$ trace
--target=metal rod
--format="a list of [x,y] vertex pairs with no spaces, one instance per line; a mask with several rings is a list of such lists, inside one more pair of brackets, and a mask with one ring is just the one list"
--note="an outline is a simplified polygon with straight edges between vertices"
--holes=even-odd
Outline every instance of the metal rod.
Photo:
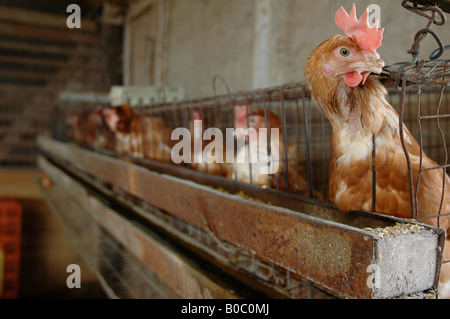
[[[446,142],[444,133],[441,127],[440,119],[438,116],[436,120],[437,122],[437,127],[441,137],[443,144],[444,148],[445,164],[449,163],[448,162],[448,155]],[[446,175],[446,170],[444,167],[442,170],[442,191],[440,203],[438,213],[439,214],[441,213],[445,195]],[[440,113],[445,87],[443,86],[442,85],[437,108],[437,115],[441,114]],[[437,225],[439,228],[440,222],[440,218],[438,218],[437,221]]]
[[[266,102],[263,104],[265,104],[264,111],[264,115],[265,127],[267,128],[267,132],[270,132],[271,128],[270,117],[271,116],[270,111],[270,98],[268,94],[266,94],[267,98],[268,98]],[[272,152],[271,145],[271,134],[268,133],[266,137],[267,145],[267,154],[270,158]],[[269,179],[269,185],[272,185],[272,180],[273,182],[274,177],[271,173],[268,177]],[[277,187],[279,185],[278,181],[274,181],[277,183]]]
[[[303,114],[304,120],[305,147],[306,157],[307,174],[308,192],[308,197],[312,197],[312,187],[311,160],[310,139],[310,135],[309,118],[307,109],[306,104],[306,98],[304,94],[302,97]],[[296,103],[297,105],[297,101],[296,99]]]
[[373,146],[372,147],[372,211],[375,212],[376,212],[376,170],[375,164],[376,154],[376,145],[375,140],[376,142],[375,134],[373,134],[372,139]]
[[415,219],[417,218],[415,206],[414,190],[413,185],[413,177],[410,158],[406,145],[404,135],[404,126],[403,121],[405,104],[406,84],[404,77],[402,77],[402,87],[400,104],[401,110],[399,118],[400,138],[402,147],[406,158],[408,171],[409,186],[410,196],[411,214],[411,218]]
[[[418,198],[418,193],[421,176],[422,172],[423,160],[423,139],[422,124],[420,120],[421,110],[421,87],[422,86],[418,85],[417,90],[417,112],[419,136],[419,145],[420,149],[419,158],[419,164],[418,175],[415,189],[414,194],[415,202],[414,202],[417,206]],[[416,206],[414,211],[418,212],[418,207]]]
[[283,136],[284,156],[285,168],[284,175],[286,186],[286,191],[290,192],[289,191],[289,165],[287,135],[286,116],[284,100],[283,88],[281,86],[280,90],[281,100],[281,112]]

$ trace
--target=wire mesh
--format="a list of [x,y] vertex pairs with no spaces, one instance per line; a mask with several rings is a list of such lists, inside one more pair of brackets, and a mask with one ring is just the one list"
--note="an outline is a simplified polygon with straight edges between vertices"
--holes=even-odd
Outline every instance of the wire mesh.
[[[293,84],[288,86],[250,92],[231,94],[204,99],[134,108],[123,106],[111,108],[104,105],[101,111],[91,112],[69,112],[62,114],[53,131],[57,137],[77,141],[92,148],[114,150],[120,154],[172,163],[173,148],[182,139],[171,136],[174,129],[183,128],[189,133],[188,146],[192,154],[187,156],[181,152],[183,159],[179,165],[239,181],[296,193],[305,196],[322,198],[327,189],[328,162],[331,155],[331,149],[321,147],[329,138],[331,131],[330,127],[309,97],[309,92],[303,84]],[[257,150],[252,161],[248,141],[244,143],[246,159],[244,163],[237,163],[236,157],[239,153],[238,134],[233,131],[229,134],[228,129],[236,129],[236,109],[239,105],[248,108],[248,116],[244,115],[243,129],[250,127],[246,121],[257,113],[260,128],[277,129],[279,134],[277,139],[272,139],[272,134],[263,134],[262,143],[267,138],[266,146],[272,149],[264,151],[269,155],[279,154],[272,157],[279,162],[274,165],[280,168],[273,174],[268,174],[263,180],[251,165],[259,167],[255,157],[260,155]],[[210,143],[216,146],[223,146],[223,155],[219,166],[215,161],[208,163],[208,154],[220,155],[206,150]],[[213,135],[211,141],[204,139],[209,128],[217,129],[221,136]],[[94,128],[95,124],[89,118],[98,115],[100,126]],[[193,127],[193,121],[198,118],[201,122],[199,131]],[[196,149],[197,139],[201,145]],[[237,168],[239,173],[232,174]]]
[[[68,209],[60,206],[51,201],[47,202],[60,221],[76,247],[81,254],[86,263],[97,276],[105,292],[109,298],[131,299],[142,298],[149,298],[153,299],[164,298],[180,298],[177,294],[161,280],[132,253],[119,242],[107,231],[97,223],[92,221],[92,216],[83,209]],[[63,197],[66,205],[74,200],[69,197]]]
[[[441,26],[446,23],[446,16],[444,12],[448,12],[448,5],[444,2],[431,3],[426,1],[413,1],[403,0],[401,6],[429,20],[426,27],[417,32],[409,52],[413,58],[411,62],[401,63],[385,68],[384,74],[392,86],[400,89],[396,95],[396,105],[400,115],[399,122],[405,123],[419,144],[420,150],[417,161],[407,148],[403,131],[401,140],[407,162],[409,177],[409,189],[411,213],[411,217],[421,222],[444,228],[447,232],[447,237],[443,255],[442,271],[444,278],[449,271],[450,255],[450,241],[448,232],[450,211],[450,203],[449,151],[448,147],[450,140],[449,130],[450,108],[449,96],[450,92],[449,86],[450,68],[449,60],[438,60],[450,46],[444,44],[438,34],[431,26],[436,25]],[[420,43],[430,34],[436,42],[438,48],[431,53],[428,60],[421,58]],[[423,197],[425,187],[433,187],[435,195]],[[430,184],[430,178],[435,180]]]
[[[295,164],[299,169],[289,173],[297,175],[293,179],[301,178],[308,182],[311,189],[320,192],[325,200],[328,187],[328,171],[331,154],[330,144],[332,129],[326,118],[313,103],[305,86],[292,84],[292,88],[276,88],[216,97],[195,101],[180,102],[132,109],[133,115],[128,119],[118,120],[124,122],[129,121],[128,126],[134,119],[146,117],[142,124],[127,128],[129,132],[112,132],[105,120],[104,109],[112,109],[106,105],[84,105],[83,111],[67,111],[59,114],[53,132],[56,137],[75,141],[94,149],[114,151],[118,154],[163,161],[175,165],[172,161],[171,150],[180,139],[172,140],[171,135],[174,128],[184,128],[189,130],[191,151],[193,151],[194,130],[192,124],[194,111],[202,117],[202,132],[198,133],[202,141],[202,151],[210,141],[202,139],[205,130],[209,127],[219,128],[226,140],[226,128],[235,128],[235,105],[248,105],[249,111],[257,109],[265,111],[261,117],[265,126],[268,121],[268,113],[284,122],[279,128],[282,134],[287,136],[286,140],[280,139],[280,161],[284,161],[283,170],[271,176],[272,181],[260,186],[275,188],[284,191],[295,191],[282,181],[287,170]],[[415,107],[419,95],[416,88],[408,88],[405,93],[404,110],[404,122],[416,139],[424,141],[423,150],[432,158],[445,165],[445,153],[441,150],[448,141],[448,135],[443,141],[441,134],[433,129],[436,118],[436,103],[440,101],[439,114],[441,129],[444,133],[449,125],[450,91],[447,87],[441,93],[440,88],[422,85],[419,93],[421,101],[421,127],[418,126],[418,114]],[[225,173],[214,169],[215,163],[199,165],[188,156],[190,162],[178,164],[188,169],[197,169],[212,174],[216,172],[224,177],[239,181],[238,176],[231,175],[226,172],[232,165],[223,164]],[[400,101],[402,94],[400,90],[390,89],[388,99],[393,106],[400,114],[401,108]],[[119,136],[119,144],[133,143],[129,140],[135,138],[135,149],[116,144]],[[254,183],[253,179],[242,177],[240,182]],[[284,152],[287,148],[284,143],[291,145],[295,151]],[[246,165],[250,174],[254,172],[251,168],[252,163],[248,161]],[[234,155],[236,155],[237,142],[233,139]],[[299,194],[306,196],[310,195],[307,190]],[[419,138],[421,130],[423,137]]]

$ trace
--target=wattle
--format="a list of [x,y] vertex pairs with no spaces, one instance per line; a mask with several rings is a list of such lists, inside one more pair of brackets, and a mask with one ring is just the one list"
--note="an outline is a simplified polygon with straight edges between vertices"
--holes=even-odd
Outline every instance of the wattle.
[[355,71],[353,72],[352,72],[344,74],[344,80],[347,85],[351,87],[355,87],[359,85],[362,81],[363,80],[363,76],[357,72]]

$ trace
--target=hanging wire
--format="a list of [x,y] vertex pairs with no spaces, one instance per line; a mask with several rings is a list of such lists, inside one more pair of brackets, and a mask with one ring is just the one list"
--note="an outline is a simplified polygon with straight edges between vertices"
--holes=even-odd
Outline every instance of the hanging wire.
[[433,24],[439,26],[444,25],[446,21],[446,17],[444,12],[440,8],[436,6],[425,6],[419,5],[416,1],[411,5],[409,0],[402,0],[402,6],[407,9],[429,20],[427,26],[417,32],[414,38],[414,41],[411,47],[408,51],[413,57],[412,63],[416,63],[419,61],[420,53],[420,44],[425,38],[427,34],[431,34],[435,40],[438,45],[438,49],[434,50],[431,54],[429,58],[431,60],[436,60],[441,57],[445,50],[449,49],[450,45],[445,46],[442,41],[438,34],[430,28]]

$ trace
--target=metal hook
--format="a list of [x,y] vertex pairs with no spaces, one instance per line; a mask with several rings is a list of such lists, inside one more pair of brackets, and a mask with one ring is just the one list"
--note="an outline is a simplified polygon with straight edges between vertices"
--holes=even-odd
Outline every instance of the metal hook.
[[216,80],[219,79],[224,83],[227,93],[229,96],[231,93],[228,84],[225,79],[221,76],[219,75],[215,75],[213,78],[213,87],[214,95],[217,96],[216,85]]
[[[396,77],[395,87],[399,87],[402,80],[404,74],[408,72],[416,66],[417,61],[412,61],[414,62],[406,63],[402,64],[398,69]],[[405,71],[403,70],[407,67],[412,67]]]
[[414,41],[412,48],[407,52],[415,55],[416,62],[417,62],[419,55],[420,42],[422,41],[425,36],[422,37],[422,35],[431,34],[434,38],[438,44],[439,48],[434,51],[433,52],[430,56],[430,60],[435,60],[439,58],[443,53],[445,49],[442,41],[438,34],[433,30],[429,28],[425,28],[418,31],[415,36]]
[[445,50],[446,50],[450,49],[450,45],[446,45],[448,46],[441,47],[441,46],[437,49],[431,53],[430,58],[430,60],[435,60],[441,56]]
[[[443,11],[438,7],[434,6],[430,6],[418,7],[418,3],[415,2],[410,0],[403,0],[401,5],[406,9],[426,18],[430,20],[430,22],[429,27],[431,24],[440,25],[438,26],[445,24],[446,20],[446,17]],[[435,13],[436,13],[440,16],[440,21],[436,19]],[[428,14],[424,11],[432,11],[433,13],[432,14]],[[413,6],[409,5],[408,6],[408,2],[412,2]]]
[[[402,0],[402,6],[408,10],[413,12],[428,19],[429,20],[427,26],[423,29],[419,30],[416,34],[414,38],[414,42],[411,47],[412,48],[406,52],[413,55],[412,63],[416,63],[419,61],[420,49],[420,42],[425,38],[428,33],[432,35],[438,44],[439,48],[432,52],[429,58],[431,60],[436,60],[443,54],[444,50],[450,46],[444,47],[443,43],[437,33],[431,29],[432,24],[439,25],[439,26],[444,25],[446,21],[446,17],[443,11],[439,7],[435,6],[427,6],[419,7],[419,4],[417,2],[409,0]],[[413,6],[409,5],[408,2],[412,2]],[[431,14],[425,13],[428,11],[432,12]],[[437,19],[437,16],[440,17],[440,20]]]

